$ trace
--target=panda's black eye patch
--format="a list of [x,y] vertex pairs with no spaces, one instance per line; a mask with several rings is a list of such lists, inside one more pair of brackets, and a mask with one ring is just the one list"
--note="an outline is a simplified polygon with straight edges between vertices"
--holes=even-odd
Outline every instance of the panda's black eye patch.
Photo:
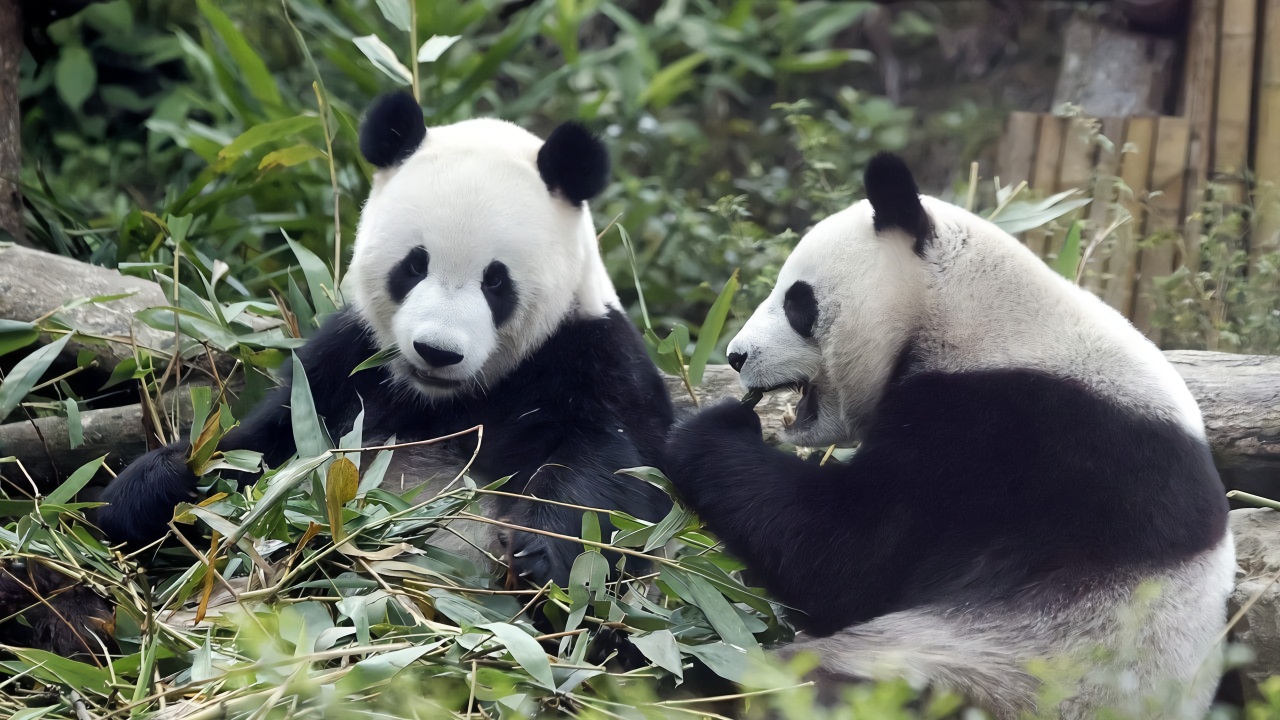
[[424,247],[419,246],[412,249],[393,269],[388,280],[388,290],[393,300],[397,303],[401,303],[408,294],[421,280],[427,276],[429,267],[429,254]]
[[516,307],[517,299],[516,287],[510,276],[507,266],[501,262],[495,260],[485,269],[481,283],[482,290],[491,310],[494,326],[498,327],[508,320]]
[[818,315],[818,309],[814,292],[811,285],[802,281],[797,281],[791,285],[784,297],[784,312],[789,323],[796,332],[803,337],[808,338],[812,337],[813,328]]

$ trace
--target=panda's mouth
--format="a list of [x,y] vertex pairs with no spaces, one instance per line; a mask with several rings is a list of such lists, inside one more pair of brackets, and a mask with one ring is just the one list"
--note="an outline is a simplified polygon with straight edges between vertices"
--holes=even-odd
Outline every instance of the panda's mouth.
[[819,411],[818,390],[810,380],[797,383],[796,391],[800,393],[801,398],[796,407],[794,419],[786,425],[790,430],[808,426],[817,421]]
[[795,409],[794,417],[789,413],[784,415],[783,422],[788,429],[799,429],[812,424],[817,421],[819,412],[818,390],[811,380],[793,380],[766,388],[757,389],[761,392],[766,393],[787,389],[792,390],[802,396]]
[[413,375],[418,382],[424,385],[432,388],[449,390],[461,387],[463,383],[462,381],[436,377],[428,374],[422,370],[414,368]]

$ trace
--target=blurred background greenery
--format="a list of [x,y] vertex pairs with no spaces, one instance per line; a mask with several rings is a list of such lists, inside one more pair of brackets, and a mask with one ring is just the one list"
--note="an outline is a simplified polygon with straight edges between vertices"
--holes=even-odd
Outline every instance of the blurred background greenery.
[[[862,164],[877,150],[903,151],[920,169],[929,191],[946,193],[998,136],[1010,99],[955,67],[939,41],[984,20],[984,2],[888,13],[875,3],[816,0],[554,0],[509,4],[491,0],[435,0],[418,3],[411,22],[408,3],[365,0],[221,1],[116,0],[95,5],[31,33],[22,66],[23,191],[29,204],[29,242],[107,266],[132,263],[172,264],[173,243],[156,220],[191,216],[182,252],[227,301],[285,291],[292,257],[284,233],[325,259],[334,257],[335,186],[345,257],[370,176],[355,147],[359,112],[376,93],[416,83],[430,125],[477,116],[502,116],[543,134],[563,119],[582,119],[605,136],[614,153],[616,181],[593,207],[600,229],[616,222],[634,238],[639,277],[655,324],[698,323],[735,267],[744,281],[722,341],[768,291],[773,275],[800,232],[856,197]],[[913,85],[927,114],[886,97],[885,68],[866,46],[876,39],[910,50],[936,78]],[[617,231],[601,237],[606,262],[625,300],[638,311],[631,270]],[[418,47],[435,35],[444,51],[430,62],[410,62]],[[381,68],[371,57],[385,52]]]

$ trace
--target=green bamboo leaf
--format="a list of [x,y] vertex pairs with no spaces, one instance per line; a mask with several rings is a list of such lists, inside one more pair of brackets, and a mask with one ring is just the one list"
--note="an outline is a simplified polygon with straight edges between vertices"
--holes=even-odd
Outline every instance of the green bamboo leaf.
[[411,15],[410,0],[377,0],[377,4],[385,19],[402,32],[410,31]]
[[1063,247],[1058,256],[1054,265],[1056,271],[1071,282],[1076,283],[1081,259],[1081,236],[1084,223],[1079,220],[1073,223],[1065,237]]
[[507,623],[485,623],[477,627],[490,631],[505,646],[512,657],[538,684],[547,689],[554,691],[556,686],[546,653],[534,638],[522,630]]
[[292,117],[259,124],[247,129],[220,150],[218,156],[224,159],[234,159],[263,144],[289,138],[293,138],[306,131],[321,126],[320,117],[312,115],[300,115]]
[[83,424],[80,413],[78,401],[73,398],[68,398],[63,401],[64,410],[67,421],[68,436],[69,448],[74,449],[83,444],[84,440]]
[[457,42],[461,36],[432,36],[420,48],[417,55],[417,62],[422,63],[436,62],[440,56]]
[[0,356],[27,346],[35,342],[39,337],[39,330],[31,323],[5,319],[0,319]]
[[36,350],[17,363],[0,384],[0,421],[4,420],[20,403],[36,384],[72,337],[72,333],[67,333],[57,340]]
[[738,614],[720,592],[700,576],[665,566],[661,571],[664,575],[669,572],[680,577],[691,596],[685,598],[701,610],[713,628],[723,641],[733,646],[745,649],[758,647],[753,637],[744,624]]
[[740,286],[737,269],[735,269],[721,290],[709,311],[699,332],[697,343],[688,364],[689,382],[695,386],[700,384],[708,360],[718,341],[731,306],[732,300]]
[[693,85],[690,77],[695,70],[709,59],[708,55],[702,52],[695,52],[671,63],[655,74],[641,97],[641,103],[661,108],[669,104],[680,94]]
[[263,104],[277,106],[282,103],[280,92],[275,80],[261,57],[252,47],[230,18],[210,0],[197,0],[197,6],[226,46],[252,95]]
[[322,259],[284,233],[285,238],[295,255],[306,279],[312,303],[316,310],[316,319],[322,319],[336,310],[334,299],[337,293],[331,272]]
[[83,104],[92,94],[97,81],[96,67],[88,51],[82,46],[74,45],[61,49],[54,71],[54,85],[63,102],[74,111],[78,112]]
[[291,421],[296,448],[299,455],[304,457],[320,455],[329,449],[327,437],[318,415],[310,389],[305,369],[298,355],[294,354],[292,358],[292,378],[290,398]]
[[353,42],[362,53],[373,63],[375,67],[394,80],[402,84],[410,84],[412,80],[412,73],[399,60],[391,49],[380,39],[374,35],[353,38]]
[[680,504],[674,504],[669,512],[660,522],[655,525],[643,547],[643,551],[647,552],[663,546],[675,536],[695,522],[693,513]]
[[409,665],[428,653],[444,644],[445,640],[438,641],[369,656],[356,663],[351,670],[335,684],[335,697],[342,697],[358,693],[365,694],[372,688],[388,683],[396,675]]
[[629,638],[632,644],[653,664],[670,672],[683,681],[683,666],[680,650],[675,638],[670,630],[663,629],[640,635],[634,635]]
[[369,358],[363,361],[359,364],[351,371],[350,375],[353,375],[360,371],[382,366],[400,356],[399,346],[392,345],[382,349]]
[[272,169],[276,167],[288,168],[310,160],[325,157],[325,152],[309,144],[302,143],[284,149],[273,151],[264,156],[258,166],[259,170]]
[[265,493],[240,520],[240,525],[234,533],[226,534],[229,546],[235,544],[251,526],[273,509],[279,503],[298,485],[309,477],[312,471],[319,467],[330,457],[329,452],[312,457],[295,459],[284,466],[271,477]]
[[105,455],[85,464],[72,473],[73,474],[57,488],[48,494],[45,498],[45,502],[59,505],[68,503],[79,491],[85,487],[105,461]]
[[97,667],[42,650],[11,647],[6,650],[17,656],[30,671],[30,675],[50,683],[75,689],[82,693],[106,696],[111,692],[112,675],[108,669]]

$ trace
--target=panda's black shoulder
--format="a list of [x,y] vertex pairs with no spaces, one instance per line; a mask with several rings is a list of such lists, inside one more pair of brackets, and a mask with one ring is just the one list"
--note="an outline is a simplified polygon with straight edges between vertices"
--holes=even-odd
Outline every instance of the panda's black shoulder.
[[[656,455],[673,420],[672,404],[662,377],[649,358],[642,339],[633,322],[619,310],[612,309],[600,318],[570,318],[560,326],[538,351],[521,363],[510,379],[510,386],[524,389],[514,393],[516,402],[536,402],[542,407],[549,405],[552,413],[562,416],[565,423],[572,425],[587,423],[625,427],[641,448]],[[542,403],[552,397],[556,402]]]
[[944,528],[962,516],[965,527],[991,533],[989,538],[969,537],[972,542],[1005,542],[1017,536],[1044,549],[1057,546],[1085,553],[1104,563],[1173,563],[1213,547],[1225,533],[1227,504],[1206,440],[1173,420],[1099,394],[1083,382],[1030,369],[1010,368],[968,372],[920,372],[891,384],[855,458],[907,495],[919,512],[935,515],[935,527]]

